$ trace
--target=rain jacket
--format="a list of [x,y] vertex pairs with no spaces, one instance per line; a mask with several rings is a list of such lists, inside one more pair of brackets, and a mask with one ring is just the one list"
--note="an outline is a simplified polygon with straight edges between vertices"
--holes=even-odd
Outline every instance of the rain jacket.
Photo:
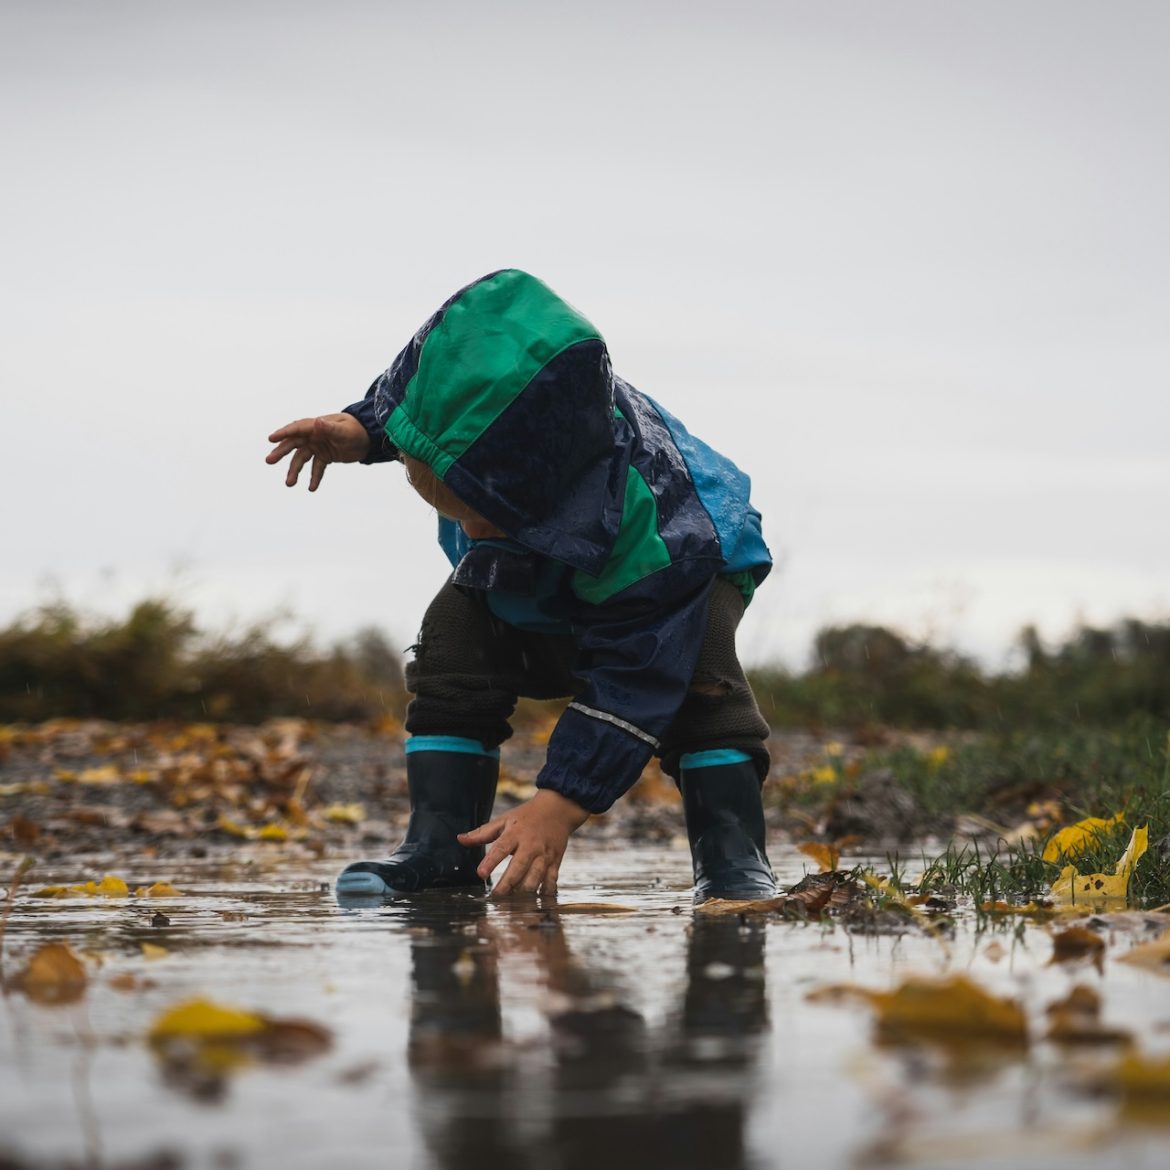
[[579,651],[574,670],[584,687],[556,724],[537,785],[554,789],[594,812],[604,811],[635,782],[682,703],[697,661],[705,626],[710,588],[717,575],[731,578],[748,598],[772,566],[757,512],[749,503],[749,478],[732,463],[693,436],[664,409],[613,374],[604,340],[593,325],[536,278],[517,270],[502,270],[461,289],[428,320],[359,403],[346,407],[372,438],[367,464],[397,459],[402,452],[424,462],[465,503],[510,539],[470,541],[457,523],[439,518],[439,541],[454,567],[454,584],[483,593],[495,616],[520,628],[573,634]]

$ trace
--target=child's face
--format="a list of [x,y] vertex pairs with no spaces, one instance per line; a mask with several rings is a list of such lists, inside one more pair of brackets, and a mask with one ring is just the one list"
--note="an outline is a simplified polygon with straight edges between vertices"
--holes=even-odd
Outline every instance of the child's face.
[[418,494],[442,516],[460,524],[469,539],[506,539],[506,533],[492,525],[460,500],[451,491],[425,464],[403,453],[402,460],[406,468],[408,481]]

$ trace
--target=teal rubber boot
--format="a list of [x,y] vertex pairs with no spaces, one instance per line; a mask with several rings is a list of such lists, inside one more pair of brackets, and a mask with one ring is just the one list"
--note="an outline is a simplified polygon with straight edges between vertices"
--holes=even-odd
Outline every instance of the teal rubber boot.
[[754,762],[743,752],[718,749],[687,754],[681,757],[679,785],[683,798],[688,838],[691,846],[696,903],[716,898],[734,900],[759,900],[774,897],[779,891],[765,850],[765,827],[760,782]]
[[411,806],[406,838],[385,861],[359,861],[348,866],[337,879],[336,890],[340,902],[351,905],[428,890],[457,889],[484,892],[488,884],[475,873],[484,856],[484,847],[468,848],[458,844],[457,835],[482,825],[490,818],[498,778],[499,750],[489,751],[475,740],[449,736],[413,736],[407,743],[407,775]]

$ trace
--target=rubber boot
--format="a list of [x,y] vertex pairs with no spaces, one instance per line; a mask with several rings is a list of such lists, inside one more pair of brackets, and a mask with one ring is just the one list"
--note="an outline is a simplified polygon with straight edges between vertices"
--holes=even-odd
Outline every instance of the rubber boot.
[[679,784],[683,798],[687,830],[692,854],[696,903],[711,899],[756,900],[774,897],[779,891],[765,850],[765,828],[760,782],[754,763],[743,751],[715,750],[687,754],[681,758]]
[[433,889],[487,890],[486,882],[475,873],[484,856],[484,847],[466,848],[458,843],[457,834],[480,826],[490,818],[498,776],[498,751],[486,751],[478,741],[450,736],[416,736],[407,741],[407,773],[411,811],[405,840],[386,861],[359,861],[348,866],[337,879],[336,889],[339,900],[373,899]]

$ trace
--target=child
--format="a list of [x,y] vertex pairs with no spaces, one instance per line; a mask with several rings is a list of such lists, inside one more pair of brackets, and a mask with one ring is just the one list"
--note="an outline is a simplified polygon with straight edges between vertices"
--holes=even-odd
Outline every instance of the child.
[[[554,892],[568,837],[593,813],[603,812],[635,782],[653,753],[681,788],[698,899],[771,897],[777,889],[765,852],[761,786],[768,769],[767,731],[736,655],[733,636],[745,606],[771,566],[746,474],[687,432],[677,419],[612,373],[604,340],[588,321],[538,280],[519,270],[502,270],[466,286],[436,311],[360,401],[343,412],[290,423],[271,434],[270,465],[292,454],[285,483],[293,487],[306,463],[315,491],[329,463],[403,461],[411,484],[439,513],[438,540],[455,569],[428,609],[405,677],[413,698],[407,712],[407,772],[412,811],[406,839],[389,859],[351,864],[338,878],[338,895],[387,895],[435,888],[483,887],[497,866],[512,857],[494,892]],[[552,733],[534,797],[492,820],[500,744],[512,734],[508,721],[518,696],[572,698]]]

